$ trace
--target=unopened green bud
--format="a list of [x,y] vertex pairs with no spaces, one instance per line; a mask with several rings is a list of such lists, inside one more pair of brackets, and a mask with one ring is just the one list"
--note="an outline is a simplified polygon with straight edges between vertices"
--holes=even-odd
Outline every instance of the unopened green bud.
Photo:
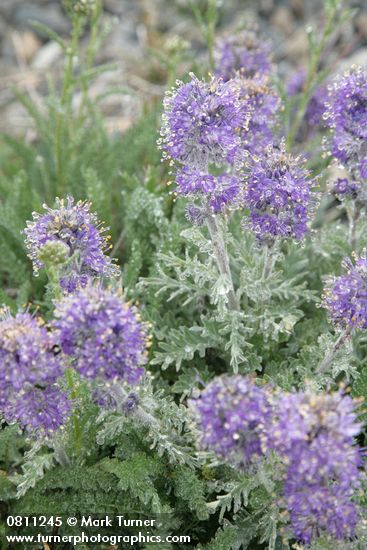
[[92,14],[95,8],[97,0],[63,0],[63,4],[66,11],[71,15],[75,14],[79,15],[88,16]]
[[39,252],[38,256],[40,261],[47,266],[55,265],[61,265],[66,262],[70,254],[70,250],[67,244],[61,241],[47,241],[42,247]]

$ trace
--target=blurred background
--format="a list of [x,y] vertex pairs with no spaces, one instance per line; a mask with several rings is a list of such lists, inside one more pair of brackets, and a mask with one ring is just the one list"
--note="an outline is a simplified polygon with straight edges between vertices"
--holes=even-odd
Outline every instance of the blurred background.
[[[103,110],[109,131],[124,132],[142,111],[147,103],[161,97],[167,86],[167,73],[170,59],[180,51],[177,75],[192,67],[192,59],[205,55],[205,46],[199,27],[196,23],[189,0],[104,0],[103,4],[106,39],[104,46],[97,56],[97,63],[113,62],[117,66],[94,80],[90,91],[91,97],[97,97],[114,87],[126,87],[128,94],[112,94],[104,101]],[[2,77],[0,84],[0,131],[23,134],[32,142],[32,130],[25,109],[14,100],[13,87],[27,93],[36,104],[41,104],[46,92],[48,76],[58,77],[62,70],[63,58],[61,45],[31,24],[34,20],[46,25],[64,38],[70,33],[70,21],[60,0],[0,0],[0,69]],[[226,35],[250,24],[256,24],[261,34],[272,41],[274,57],[281,78],[306,64],[308,47],[307,24],[313,25],[316,29],[322,26],[323,0],[222,0],[217,35]],[[340,65],[345,60],[346,65],[367,63],[367,3],[363,0],[348,3],[349,7],[356,10],[355,14],[332,40],[327,57],[328,63]],[[205,9],[206,1],[194,0],[197,9]],[[185,51],[188,60],[185,68]]]

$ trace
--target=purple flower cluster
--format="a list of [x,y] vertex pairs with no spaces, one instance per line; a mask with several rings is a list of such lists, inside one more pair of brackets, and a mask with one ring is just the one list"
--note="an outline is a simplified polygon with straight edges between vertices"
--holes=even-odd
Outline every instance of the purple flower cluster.
[[367,71],[360,67],[354,67],[336,80],[329,88],[329,98],[326,105],[325,119],[332,130],[331,146],[332,154],[339,161],[346,164],[351,171],[357,171],[362,178],[367,177]]
[[176,192],[204,202],[204,212],[201,217],[207,215],[207,207],[216,213],[222,211],[226,205],[239,205],[241,198],[241,185],[235,174],[245,155],[242,136],[248,126],[250,106],[240,99],[238,83],[232,80],[227,82],[214,77],[208,82],[197,79],[192,73],[189,83],[178,83],[178,87],[169,93],[164,102],[163,124],[160,143],[164,158],[171,158],[171,163],[176,169]]
[[19,312],[13,318],[7,310],[0,324],[0,408],[7,422],[18,421],[22,427],[42,435],[48,435],[62,425],[68,417],[70,406],[66,395],[55,384],[57,380],[62,374],[63,366],[59,356],[55,355],[53,349],[55,342],[44,326],[34,317],[27,312],[23,313]]
[[27,227],[24,231],[26,238],[25,242],[29,252],[29,256],[33,262],[35,274],[44,267],[44,263],[40,260],[40,254],[45,244],[51,242],[62,243],[67,247],[68,255],[67,261],[61,267],[60,285],[67,292],[71,292],[81,286],[85,286],[91,278],[100,277],[110,277],[118,274],[117,267],[113,265],[110,258],[104,254],[107,244],[107,237],[103,236],[104,229],[99,226],[96,215],[90,211],[90,203],[79,201],[75,203],[72,197],[68,196],[66,203],[61,199],[56,199],[56,208],[52,209],[45,205],[46,214],[33,213],[33,222],[27,222]]
[[267,397],[266,390],[257,386],[252,380],[239,376],[222,376],[213,380],[205,389],[198,400],[194,400],[190,403],[194,409],[201,432],[201,445],[216,452],[220,456],[234,464],[245,464],[254,462],[262,456],[261,443],[261,434],[270,418],[270,408]]
[[280,105],[280,98],[273,88],[269,86],[267,77],[263,77],[254,79],[237,78],[238,86],[240,93],[240,97],[246,107],[247,111],[251,113],[248,124],[244,132],[242,132],[242,143],[245,149],[252,154],[261,155],[265,147],[273,142],[273,131],[276,120],[276,115]]
[[140,365],[146,362],[147,336],[147,328],[140,320],[137,312],[116,292],[90,284],[72,294],[66,296],[56,305],[53,325],[56,340],[60,346],[65,355],[72,358],[74,367],[81,375],[91,379],[102,378],[110,380],[117,379],[126,381],[133,384],[140,379],[144,371]]
[[234,175],[224,173],[217,176],[201,172],[200,170],[183,167],[177,174],[177,183],[180,193],[188,196],[197,193],[205,193],[209,198],[209,204],[214,212],[220,212],[227,203],[235,204],[241,198],[241,183],[238,177]]
[[357,198],[359,191],[359,185],[355,182],[351,181],[347,178],[338,178],[332,185],[330,189],[333,194],[337,196],[341,200],[346,198],[350,198],[354,199]]
[[358,519],[357,509],[351,500],[354,490],[359,487],[361,458],[359,449],[354,445],[354,437],[359,433],[361,426],[358,422],[353,399],[340,393],[315,395],[309,392],[302,392],[293,394],[282,394],[275,406],[271,427],[267,434],[267,445],[278,452],[285,459],[287,466],[286,480],[284,486],[284,498],[290,514],[293,531],[297,538],[307,543],[325,531],[339,540],[352,536]]
[[344,329],[351,330],[355,328],[367,330],[367,261],[366,256],[362,256],[353,264],[350,259],[346,259],[343,263],[343,267],[347,270],[347,274],[329,279],[328,283],[324,292],[323,301],[323,306],[327,309],[330,319],[338,326]]
[[233,81],[225,82],[214,77],[208,82],[200,80],[190,73],[191,80],[187,83],[179,82],[177,89],[167,93],[164,104],[163,124],[160,143],[165,155],[185,165],[203,170],[207,170],[209,164],[213,163],[219,165],[228,162],[232,164],[240,151],[241,141],[238,130],[244,125],[246,118],[243,107],[238,96],[238,91]]
[[219,77],[226,81],[236,76],[238,73],[245,78],[251,78],[268,74],[271,72],[271,66],[270,55],[271,47],[270,43],[260,39],[257,32],[251,29],[247,29],[241,33],[236,34],[219,41],[215,50],[215,74]]
[[284,480],[283,492],[284,502],[290,514],[293,533],[297,539],[307,543],[325,531],[338,539],[348,538],[353,535],[358,518],[357,506],[352,502],[353,494],[360,485],[361,452],[353,440],[362,427],[357,418],[355,402],[340,391],[333,394],[314,394],[308,391],[295,393],[271,392],[269,387],[259,387],[251,379],[240,376],[221,376],[211,381],[198,398],[191,401],[190,405],[193,409],[200,432],[200,443],[202,447],[212,450],[234,466],[246,466],[256,462],[270,450],[277,453],[284,465],[282,476]]
[[249,181],[245,193],[245,201],[250,210],[249,218],[245,223],[255,234],[261,242],[272,242],[276,237],[302,239],[308,230],[308,224],[310,215],[311,187],[313,183],[309,178],[309,172],[304,168],[303,159],[286,154],[283,143],[280,148],[272,146],[268,146],[260,158],[254,158],[250,167]]

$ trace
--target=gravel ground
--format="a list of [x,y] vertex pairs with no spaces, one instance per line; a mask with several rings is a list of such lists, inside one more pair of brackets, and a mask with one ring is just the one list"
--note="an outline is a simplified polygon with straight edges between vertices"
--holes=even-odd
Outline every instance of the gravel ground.
[[[173,36],[180,36],[190,43],[196,54],[200,56],[203,50],[199,30],[193,23],[187,0],[104,0],[104,21],[112,28],[98,62],[114,61],[117,65],[117,70],[99,77],[93,85],[90,94],[99,94],[111,86],[126,86],[135,92],[131,95],[114,96],[104,105],[105,115],[111,130],[124,130],[139,112],[143,103],[150,97],[160,95],[164,92],[164,72],[154,56],[150,54],[152,48],[162,50]],[[0,69],[3,76],[0,83],[0,130],[15,133],[29,132],[29,121],[23,109],[14,99],[12,89],[13,85],[28,93],[40,106],[46,89],[46,78],[51,73],[57,78],[62,67],[62,55],[60,46],[55,42],[46,39],[34,30],[30,21],[35,20],[45,24],[63,36],[68,36],[69,22],[59,0],[0,0]],[[306,63],[308,46],[306,28],[309,23],[318,27],[322,21],[321,12],[323,2],[319,0],[224,0],[222,4],[218,34],[230,33],[241,25],[254,21],[266,37],[273,41],[274,60],[278,64],[280,76],[285,76],[293,69]],[[341,34],[335,37],[328,53],[328,60],[336,70],[354,63],[367,64],[367,6],[364,0],[349,3],[358,13],[351,22],[345,25]]]

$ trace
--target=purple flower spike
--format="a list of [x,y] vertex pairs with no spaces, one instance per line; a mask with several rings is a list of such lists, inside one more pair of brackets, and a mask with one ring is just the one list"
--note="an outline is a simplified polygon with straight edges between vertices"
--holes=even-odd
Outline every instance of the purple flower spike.
[[183,164],[207,173],[209,164],[221,165],[225,163],[233,164],[241,151],[241,139],[238,130],[246,124],[246,115],[239,99],[237,87],[231,82],[224,82],[220,79],[212,78],[210,82],[201,81],[191,74],[191,80],[186,84],[179,82],[177,88],[167,94],[164,104],[163,126],[161,132],[160,144],[164,152],[164,156]]
[[207,198],[210,206],[215,213],[222,211],[226,205],[231,206],[238,206],[243,198],[242,187],[239,178],[234,175],[224,173],[218,176],[214,176],[210,174],[203,173],[196,169],[185,167],[178,171],[176,179],[177,183],[177,192],[187,196]]
[[201,434],[201,445],[205,448],[215,451],[218,455],[232,463],[242,465],[258,460],[262,456],[261,443],[261,434],[270,417],[270,409],[266,392],[263,388],[257,387],[252,380],[239,376],[221,376],[210,382],[201,395],[199,399],[191,401],[191,405],[194,409]]
[[349,71],[334,81],[334,82],[329,88],[329,98],[326,105],[327,109],[325,115],[325,119],[332,130],[331,147],[333,156],[343,163],[346,163],[351,170],[357,170],[363,179],[366,173],[367,153],[367,71],[359,67],[354,67]]
[[72,197],[68,196],[66,203],[61,199],[56,198],[56,208],[52,209],[45,205],[46,214],[33,213],[33,222],[27,222],[27,227],[24,231],[26,238],[25,242],[29,252],[29,256],[33,263],[35,274],[44,267],[44,263],[40,260],[39,255],[43,246],[51,241],[65,243],[69,252],[69,259],[61,266],[61,287],[67,292],[71,292],[81,286],[85,286],[90,279],[97,277],[112,277],[118,275],[118,269],[105,254],[108,238],[103,236],[104,228],[100,227],[96,215],[90,211],[90,203],[79,201],[75,203]]
[[243,146],[252,154],[259,155],[263,154],[264,148],[273,142],[273,131],[276,121],[276,115],[281,105],[280,98],[273,88],[269,86],[267,77],[252,79],[236,78],[240,92],[240,97],[243,102],[245,110],[251,113],[248,125],[244,132],[241,134]]
[[64,353],[72,358],[74,368],[83,376],[93,379],[98,378],[123,380],[133,384],[139,381],[144,371],[141,365],[146,362],[147,336],[146,326],[140,321],[137,311],[127,303],[123,299],[118,293],[98,286],[89,285],[73,294],[67,295],[56,305],[54,326],[56,339]]
[[355,489],[359,487],[361,458],[359,449],[354,444],[354,437],[360,432],[361,424],[357,422],[356,405],[350,397],[338,392],[334,394],[313,394],[309,392],[301,392],[296,394],[282,394],[276,404],[271,425],[267,433],[267,446],[277,451],[286,460],[287,470],[284,492],[285,503],[290,513],[291,523],[295,536],[307,544],[324,531],[339,539],[347,538],[353,535],[358,517],[357,509],[351,500]]
[[250,167],[249,183],[245,192],[245,201],[250,210],[249,220],[245,223],[255,234],[260,241],[271,241],[277,237],[301,240],[308,231],[308,224],[310,217],[311,188],[314,183],[309,178],[309,172],[304,168],[303,159],[286,154],[283,143],[280,148],[268,147],[260,158],[255,158]]
[[68,419],[71,413],[71,406],[67,394],[55,386],[49,386],[43,390],[36,387],[30,387],[22,391],[17,395],[10,398],[8,406],[5,413],[5,418],[7,422],[18,422],[21,427],[39,436],[49,436],[58,429],[62,428]]
[[271,65],[270,58],[271,44],[260,38],[255,30],[248,29],[238,34],[218,41],[215,51],[215,74],[227,81],[239,74],[246,78],[251,78],[271,73]]
[[349,180],[346,178],[338,178],[332,185],[330,190],[340,199],[347,198],[351,198],[355,199],[358,196],[359,188],[358,184]]
[[36,318],[32,316],[27,312],[17,314],[13,318],[8,311],[0,322],[0,409],[7,422],[18,422],[24,428],[39,435],[49,435],[64,424],[68,417],[69,405],[66,395],[53,384],[63,374],[63,366],[59,355],[54,355],[54,340]]
[[23,313],[19,312],[13,318],[7,310],[3,319],[0,323],[0,394],[9,387],[16,392],[21,390],[25,384],[38,385],[44,386],[54,383],[63,371],[62,365],[59,357],[54,354],[53,350],[54,342],[44,326],[28,312]]
[[327,311],[332,322],[344,329],[351,330],[355,328],[367,330],[367,260],[365,255],[356,260],[355,266],[349,258],[344,261],[343,266],[347,271],[347,273],[338,277],[330,278],[326,287],[323,298],[323,304]]

